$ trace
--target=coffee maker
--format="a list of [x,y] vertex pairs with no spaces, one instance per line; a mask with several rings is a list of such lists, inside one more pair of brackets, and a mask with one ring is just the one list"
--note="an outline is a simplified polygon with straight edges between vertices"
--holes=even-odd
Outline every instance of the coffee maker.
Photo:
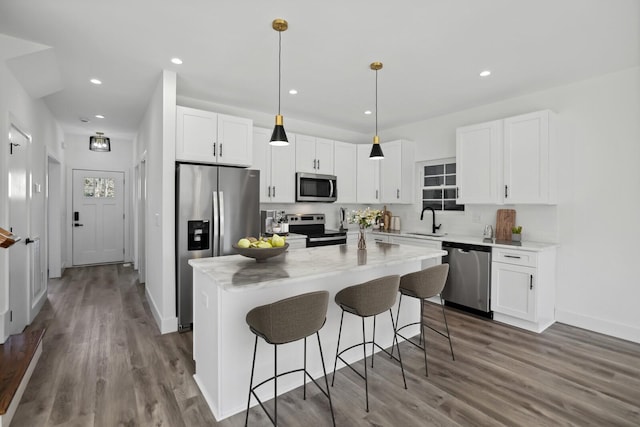
[[[285,218],[285,212],[280,210],[261,210],[261,235],[269,235],[275,233],[282,233],[282,223]],[[288,230],[288,226],[287,228],[286,233]]]

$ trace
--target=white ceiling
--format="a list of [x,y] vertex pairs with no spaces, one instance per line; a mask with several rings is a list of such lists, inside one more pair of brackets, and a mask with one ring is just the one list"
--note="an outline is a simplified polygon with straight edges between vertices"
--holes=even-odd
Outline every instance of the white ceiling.
[[[53,48],[60,70],[42,67],[43,78],[56,71],[63,88],[43,98],[66,132],[85,134],[103,130],[108,136],[133,137],[163,68],[178,72],[178,95],[274,114],[277,109],[277,33],[271,29],[271,21],[278,16],[289,20],[289,30],[282,34],[282,114],[289,117],[364,133],[373,133],[374,118],[362,113],[374,107],[375,73],[368,68],[371,61],[381,60],[385,66],[379,73],[379,127],[383,129],[635,66],[640,65],[640,0],[386,0],[326,0],[322,1],[266,0],[134,0],[5,0],[0,2],[0,33]],[[492,76],[482,80],[478,75],[482,69],[491,69]],[[102,79],[104,85],[94,86],[88,82],[93,76]],[[171,57],[182,57],[184,64],[179,66],[169,63]],[[295,87],[300,93],[294,97],[286,92]],[[91,117],[91,123],[81,123],[79,117]],[[93,118],[96,113],[107,116],[102,120]]]

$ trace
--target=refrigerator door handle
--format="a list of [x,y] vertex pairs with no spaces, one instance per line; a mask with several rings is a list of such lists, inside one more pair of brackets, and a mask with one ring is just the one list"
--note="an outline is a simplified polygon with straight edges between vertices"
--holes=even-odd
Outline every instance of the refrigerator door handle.
[[218,194],[217,190],[212,193],[213,200],[212,213],[213,220],[212,229],[213,227],[212,234],[212,254],[214,257],[219,256],[219,246],[218,244],[220,240],[218,230],[220,229],[219,227]]
[[219,248],[220,254],[221,257],[224,253],[224,236],[225,224],[224,211],[225,213],[224,206],[224,200],[223,193],[221,190],[219,193],[219,230],[220,230],[219,234],[219,238],[220,246]]

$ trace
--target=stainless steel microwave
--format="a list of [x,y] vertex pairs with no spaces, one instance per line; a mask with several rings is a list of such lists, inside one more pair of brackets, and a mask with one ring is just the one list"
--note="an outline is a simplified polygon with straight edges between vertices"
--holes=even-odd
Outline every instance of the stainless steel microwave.
[[337,180],[335,175],[324,175],[298,172],[296,175],[296,201],[303,202],[335,202],[337,198]]

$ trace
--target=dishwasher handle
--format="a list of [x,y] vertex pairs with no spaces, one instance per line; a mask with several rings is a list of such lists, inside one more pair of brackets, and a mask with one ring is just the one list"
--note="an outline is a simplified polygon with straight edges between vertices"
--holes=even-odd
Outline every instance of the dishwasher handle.
[[473,251],[486,252],[491,253],[491,246],[487,246],[483,245],[462,243],[457,242],[443,241],[442,243],[442,247],[445,251],[448,248],[459,249],[461,253],[468,253],[469,251]]

